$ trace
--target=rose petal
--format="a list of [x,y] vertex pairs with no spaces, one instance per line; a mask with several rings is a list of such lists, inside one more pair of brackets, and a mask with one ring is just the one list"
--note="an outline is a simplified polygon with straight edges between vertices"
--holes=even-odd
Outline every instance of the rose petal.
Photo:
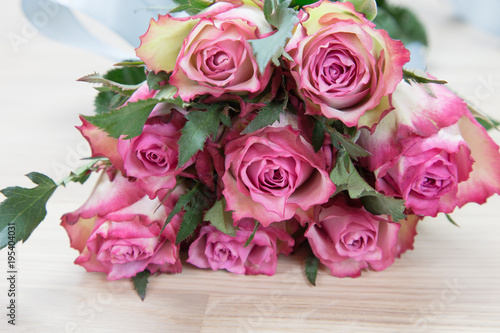
[[118,172],[112,182],[107,175],[102,174],[91,195],[82,207],[71,213],[68,213],[62,216],[62,223],[71,225],[76,223],[80,218],[89,219],[95,216],[102,216],[113,211],[115,211],[133,204],[141,199],[145,193],[137,188],[134,184],[120,174]]
[[117,144],[118,140],[111,137],[106,132],[94,125],[87,121],[84,117],[80,116],[80,118],[83,124],[77,128],[82,134],[89,143],[92,151],[92,157],[104,157],[108,158],[113,165],[119,170],[123,170],[123,161],[117,150]]
[[458,206],[461,207],[468,202],[475,202],[479,204],[485,203],[487,198],[494,194],[500,194],[500,171],[499,173],[500,159],[499,146],[493,141],[486,131],[473,117],[469,112],[463,117],[459,121],[460,130],[471,151],[471,155],[475,162],[472,166],[472,170],[467,181],[459,183],[457,196],[459,201]]

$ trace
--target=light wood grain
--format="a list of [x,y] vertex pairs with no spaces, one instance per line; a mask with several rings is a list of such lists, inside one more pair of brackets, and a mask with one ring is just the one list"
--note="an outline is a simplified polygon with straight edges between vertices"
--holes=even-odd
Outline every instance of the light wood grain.
[[[18,274],[17,327],[6,324],[7,287],[6,276],[7,267],[5,250],[0,253],[0,287],[0,332],[286,332],[500,332],[500,196],[491,197],[484,206],[469,205],[452,215],[461,227],[455,228],[443,217],[425,219],[419,226],[414,251],[409,251],[391,267],[381,272],[365,272],[357,279],[331,277],[326,269],[320,270],[316,288],[307,284],[302,270],[304,255],[300,253],[280,258],[277,273],[273,276],[240,276],[221,271],[199,270],[186,263],[180,275],[164,275],[150,279],[146,300],[141,303],[129,281],[107,282],[103,274],[89,273],[72,263],[78,253],[70,248],[66,233],[59,225],[59,216],[73,210],[83,203],[93,186],[94,179],[84,186],[71,185],[66,189],[59,189],[49,203],[47,218],[27,242],[17,247]],[[103,72],[113,64],[110,60],[53,42],[40,35],[33,37],[15,54],[7,38],[9,33],[20,33],[25,23],[16,0],[4,3],[0,16],[1,47],[0,76],[0,188],[13,185],[31,186],[24,174],[36,170],[57,178],[59,168],[74,167],[77,157],[86,153],[81,137],[74,126],[79,124],[78,114],[91,114],[94,91],[89,85],[75,82],[78,77],[95,71]],[[430,73],[449,81],[450,87],[462,95],[477,97],[480,109],[500,119],[500,38],[455,20],[448,2],[426,0],[411,4],[427,26],[431,44],[427,54]],[[497,82],[485,88],[483,80]],[[498,133],[491,133],[499,143]]]

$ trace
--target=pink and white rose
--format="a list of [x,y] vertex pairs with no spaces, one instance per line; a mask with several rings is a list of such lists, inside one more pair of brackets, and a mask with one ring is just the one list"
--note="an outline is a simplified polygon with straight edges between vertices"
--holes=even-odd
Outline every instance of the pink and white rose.
[[[173,104],[167,103],[159,103],[154,108],[147,120],[140,135],[130,139],[121,138],[115,139],[109,136],[106,132],[81,118],[83,124],[78,128],[90,144],[92,152],[92,157],[107,157],[113,165],[128,177],[137,178],[137,186],[146,191],[151,198],[162,195],[176,185],[176,176],[183,172],[183,170],[193,164],[194,157],[181,167],[178,166],[178,155],[179,151],[178,142],[181,135],[181,131],[186,121],[184,116],[185,110]],[[148,90],[147,85],[143,85],[131,97],[129,102],[136,101],[141,98],[147,98],[154,93]]]
[[120,138],[117,143],[117,148],[120,155],[123,159],[124,169],[127,175],[133,177],[140,179],[152,176],[160,177],[169,175],[173,175],[177,173],[179,148],[177,143],[180,137],[182,129],[186,121],[183,115],[170,104],[161,104],[159,108],[155,108],[154,113],[149,117],[144,126],[141,135],[127,140]]
[[359,142],[373,155],[364,161],[365,165],[376,174],[376,189],[387,195],[403,198],[407,207],[416,215],[435,216],[440,212],[449,213],[468,202],[484,203],[489,196],[500,192],[500,173],[495,169],[500,162],[499,148],[488,135],[485,129],[477,123],[464,102],[443,86],[434,84],[426,86],[437,97],[432,97],[422,85],[402,83],[393,95],[394,110],[382,120],[373,134],[363,130]]
[[[83,124],[77,128],[89,143],[92,153],[91,157],[104,157],[108,158],[115,168],[124,172],[123,160],[117,149],[118,139],[111,137],[108,133],[87,121],[84,117],[79,117]],[[127,103],[138,102],[136,101],[152,98],[157,94],[157,90],[150,90],[147,84],[144,83],[131,95],[127,101]]]
[[175,176],[181,173],[183,169],[192,164],[192,159],[181,168],[178,167],[178,158],[179,150],[178,141],[181,135],[181,131],[186,121],[183,114],[184,110],[172,104],[162,103],[156,106],[147,120],[140,135],[130,139],[120,138],[117,143],[117,150],[123,160],[123,169],[128,176],[139,179],[145,187],[151,192],[155,193],[161,189],[170,189],[174,187],[176,183]]
[[132,277],[146,269],[153,273],[160,272],[177,273],[182,270],[179,254],[179,248],[175,243],[176,236],[182,219],[181,213],[176,215],[163,231],[160,231],[180,194],[176,192],[171,194],[163,204],[159,199],[152,200],[131,181],[118,174],[111,180],[104,174],[89,199],[80,209],[73,213],[69,213],[63,216],[61,225],[66,229],[70,238],[71,246],[81,252],[75,263],[82,266],[89,272],[106,272],[108,281]]
[[303,7],[300,22],[285,49],[292,59],[289,63],[291,73],[297,85],[297,92],[306,103],[306,113],[312,115],[323,115],[328,118],[341,120],[348,126],[371,127],[392,109],[389,97],[403,77],[402,66],[409,61],[409,52],[400,41],[392,40],[385,30],[376,30],[374,25],[361,14],[356,12],[353,5],[348,2],[332,2],[325,0]]
[[259,226],[248,246],[244,246],[247,240],[252,234],[254,227],[254,220],[250,219],[246,219],[238,223],[238,229],[235,236],[230,236],[223,233],[211,225],[206,225],[201,228],[198,238],[190,245],[188,262],[200,268],[209,268],[213,270],[225,269],[233,273],[251,275],[260,274],[273,275],[276,271],[278,255],[282,253],[287,255],[293,250],[294,240],[286,229],[286,223],[275,223],[268,227]]
[[223,194],[227,201],[227,210],[233,211],[233,220],[238,221],[244,218],[252,218],[258,220],[265,228],[272,223],[292,219],[296,214],[303,215],[314,206],[326,202],[335,191],[336,187],[330,179],[327,168],[329,156],[322,150],[315,152],[311,144],[302,137],[299,131],[295,130],[290,126],[284,127],[267,127],[252,133],[230,140],[225,146],[225,173],[222,179],[224,186]]
[[270,65],[260,74],[249,40],[262,38],[272,32],[272,28],[265,19],[262,9],[250,2],[240,4],[223,2],[218,2],[197,15],[185,18],[172,17],[168,14],[160,17],[157,21],[151,20],[149,29],[146,34],[141,37],[141,45],[136,51],[137,56],[143,60],[148,68],[156,72],[163,71],[172,72],[169,82],[178,88],[178,95],[185,101],[190,101],[201,95],[209,95],[218,97],[226,93],[238,95],[246,95],[250,93],[258,93],[264,90],[270,81],[272,69]]

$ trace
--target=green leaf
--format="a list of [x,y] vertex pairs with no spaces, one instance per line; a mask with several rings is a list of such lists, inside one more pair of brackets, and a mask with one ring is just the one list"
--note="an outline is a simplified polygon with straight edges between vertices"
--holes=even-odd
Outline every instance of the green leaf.
[[181,136],[178,142],[179,148],[179,158],[178,167],[183,166],[197,151],[203,151],[205,142],[210,134],[214,139],[219,129],[219,125],[221,121],[221,106],[218,104],[213,104],[208,106],[208,111],[191,111],[185,116],[188,120],[182,130]]
[[[119,84],[132,85],[137,85],[146,80],[146,75],[143,67],[124,67],[122,68],[116,68],[107,72],[103,77],[105,79]],[[95,110],[96,114],[108,113],[111,110],[119,107],[125,103],[129,97],[131,91],[129,91],[123,95],[113,91],[102,91],[97,96],[94,102]]]
[[132,276],[132,280],[134,287],[142,301],[144,301],[146,294],[146,289],[148,282],[148,280],[151,275],[151,273],[147,270],[142,271],[144,272],[137,273],[133,278]]
[[106,79],[115,82],[128,85],[136,85],[141,83],[146,80],[146,73],[144,67],[124,67],[120,68],[115,68],[109,71],[102,76]]
[[[330,173],[330,177],[332,181],[337,187],[336,193],[340,192],[339,187],[343,185],[347,186],[352,171],[350,170],[352,162],[349,158],[348,154],[342,151],[338,151],[336,159],[336,164]],[[344,188],[347,189],[347,187]]]
[[376,29],[383,29],[387,31],[391,37],[391,38],[401,40],[404,44],[408,44],[412,42],[418,42],[424,45],[428,45],[427,37],[424,26],[422,25],[417,16],[407,9],[387,4],[385,1],[378,0],[378,13],[376,17],[373,21],[376,25]]
[[109,113],[113,109],[117,108],[123,105],[127,101],[129,97],[121,95],[111,91],[105,92],[100,92],[96,97],[94,101],[95,111],[96,114],[100,114]]
[[394,221],[398,221],[406,217],[403,212],[405,211],[404,200],[387,197],[378,192],[370,186],[358,172],[348,154],[344,151],[337,152],[337,159],[336,164],[330,175],[331,180],[337,187],[336,194],[342,191],[347,190],[350,198],[355,199],[360,199],[364,207],[373,214],[377,215],[384,214],[391,215]]
[[284,52],[284,48],[289,38],[291,38],[294,26],[298,21],[297,12],[289,6],[291,2],[290,0],[264,0],[264,11],[266,18],[269,23],[277,28],[277,31],[272,35],[261,39],[249,40],[260,71],[263,74],[270,61],[279,67],[279,59]]
[[258,229],[260,223],[256,220],[255,219],[255,223],[254,228],[251,234],[247,240],[244,245],[244,247],[247,247],[251,242],[254,238],[255,234]]
[[325,137],[325,128],[324,124],[321,120],[317,119],[315,119],[312,138],[312,144],[316,153],[317,152],[319,151],[323,145]]
[[148,99],[130,103],[120,108],[104,114],[100,114],[92,117],[88,116],[84,118],[91,123],[107,132],[112,138],[118,138],[123,135],[126,135],[125,139],[129,139],[141,134],[145,123],[152,110],[160,101],[156,99]]
[[33,183],[38,185],[33,188],[9,187],[0,191],[5,195],[6,199],[0,203],[0,233],[1,237],[0,244],[2,249],[11,240],[7,238],[7,229],[12,226],[15,227],[15,243],[22,241],[26,241],[33,231],[45,217],[47,212],[45,207],[48,200],[52,195],[57,187],[53,180],[46,176],[40,173],[33,172],[26,175]]
[[449,214],[445,214],[446,217],[448,221],[457,227],[460,227],[452,218]]
[[316,281],[319,264],[320,262],[318,258],[311,253],[307,258],[306,256],[305,269],[305,273],[308,280],[313,286],[316,286]]
[[375,0],[339,0],[342,2],[351,2],[354,6],[356,11],[365,15],[366,18],[371,21],[377,16],[377,4]]
[[202,11],[208,7],[213,3],[212,1],[198,0],[174,0],[175,3],[179,5],[179,6],[169,11],[172,13],[180,12],[184,11],[190,15],[195,15]]
[[236,234],[234,226],[234,222],[231,211],[226,211],[226,201],[223,197],[222,199],[218,201],[205,213],[204,220],[209,222],[220,231],[226,234],[234,237]]
[[162,231],[163,231],[167,224],[171,221],[173,217],[177,214],[190,203],[194,196],[198,193],[199,189],[200,183],[199,183],[188,192],[180,196],[172,211],[168,216],[166,221],[163,227],[162,226]]
[[168,82],[169,79],[171,75],[171,73],[163,72],[165,71],[160,71],[160,72],[155,74],[155,73],[151,71],[151,72],[148,73],[147,78],[147,84],[150,90],[159,90],[163,87],[159,84],[163,82]]
[[[360,176],[348,154],[344,152],[339,152],[337,155],[337,160],[335,168],[331,171],[330,176],[331,179],[334,184],[338,184],[342,189],[347,189],[350,197],[356,199],[366,195],[371,192],[375,190]],[[339,189],[335,192],[338,193]]]
[[360,146],[340,133],[334,128],[328,125],[325,128],[330,135],[332,143],[335,147],[340,150],[345,150],[349,154],[351,158],[357,160],[358,157],[366,157],[371,155],[370,153]]
[[204,200],[198,196],[196,196],[196,200],[192,201],[188,207],[185,207],[185,212],[178,232],[176,238],[176,245],[181,243],[184,240],[190,236],[203,221],[203,212],[206,206]]
[[403,213],[405,208],[404,205],[404,200],[390,197],[384,196],[380,194],[372,195],[371,194],[360,198],[361,202],[367,211],[375,215],[379,215],[384,214],[391,215],[395,223],[396,222],[406,218],[406,215]]
[[284,111],[285,105],[281,102],[276,102],[274,101],[269,103],[261,109],[256,116],[241,133],[244,134],[248,134],[270,125],[279,120],[280,118],[280,114]]

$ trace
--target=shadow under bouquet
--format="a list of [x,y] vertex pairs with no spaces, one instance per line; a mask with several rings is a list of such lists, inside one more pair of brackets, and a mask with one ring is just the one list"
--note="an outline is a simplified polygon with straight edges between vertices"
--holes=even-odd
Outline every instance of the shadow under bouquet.
[[[91,173],[101,173],[95,189],[80,209],[62,216],[62,225],[70,236],[71,246],[80,252],[75,263],[92,272],[104,272],[109,280],[132,278],[142,299],[150,274],[182,272],[181,251],[187,251],[187,262],[199,268],[228,271],[239,274],[275,274],[279,255],[288,255],[301,245],[309,250],[304,269],[308,280],[314,285],[319,265],[326,265],[335,277],[358,277],[364,269],[383,270],[408,249],[412,249],[417,224],[423,217],[447,214],[469,202],[484,203],[489,196],[500,193],[499,148],[487,134],[487,129],[495,126],[447,88],[445,82],[403,67],[411,58],[403,43],[372,22],[378,10],[375,1],[295,3],[272,0],[223,2],[190,1],[151,22],[136,51],[139,60],[122,62],[105,75],[91,74],[79,80],[97,84],[96,115],[81,117],[82,124],[78,128],[93,150],[89,163],[58,183],[38,172],[27,175],[37,186],[31,189],[12,187],[1,191],[8,198],[0,204],[0,226],[3,248],[25,240],[45,217],[45,204],[58,186],[87,180]],[[191,16],[174,14],[183,11]]]

